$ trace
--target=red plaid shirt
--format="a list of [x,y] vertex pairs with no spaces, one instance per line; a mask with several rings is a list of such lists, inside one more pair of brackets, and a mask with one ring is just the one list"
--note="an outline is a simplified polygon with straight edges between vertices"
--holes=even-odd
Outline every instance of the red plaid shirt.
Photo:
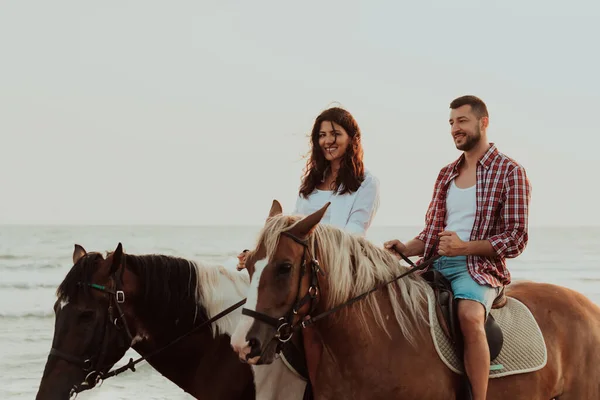
[[[492,143],[489,149],[478,161],[476,172],[477,179],[476,188],[477,209],[470,240],[489,240],[497,254],[495,258],[476,256],[467,256],[468,273],[480,284],[488,284],[494,287],[509,285],[511,278],[504,259],[518,257],[526,247],[528,240],[528,213],[531,187],[524,168],[516,162],[497,150],[496,146]],[[432,199],[427,211],[425,229],[416,237],[425,242],[424,260],[436,254],[435,244],[439,233],[446,228],[446,195],[449,183],[459,174],[458,168],[465,155],[461,157],[441,170],[436,181]]]

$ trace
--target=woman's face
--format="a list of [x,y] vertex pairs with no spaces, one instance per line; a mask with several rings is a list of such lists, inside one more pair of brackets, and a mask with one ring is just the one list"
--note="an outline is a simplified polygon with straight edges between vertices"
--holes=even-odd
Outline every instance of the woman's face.
[[343,127],[331,121],[322,121],[319,132],[319,145],[321,148],[325,157],[329,161],[340,160],[346,152],[347,148],[351,141],[350,137]]

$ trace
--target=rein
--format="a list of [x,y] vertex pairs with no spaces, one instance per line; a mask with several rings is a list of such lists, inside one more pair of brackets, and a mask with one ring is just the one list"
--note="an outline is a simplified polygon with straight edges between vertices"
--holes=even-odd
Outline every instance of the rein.
[[245,298],[237,303],[231,306],[203,323],[177,338],[168,344],[149,354],[138,358],[134,361],[131,357],[127,364],[121,367],[109,372],[100,379],[105,380],[111,377],[116,376],[129,369],[135,372],[135,366],[140,362],[148,359],[163,351],[196,331],[214,322],[227,315],[247,302]]
[[[299,288],[306,270],[306,255],[309,255],[312,273],[310,286],[308,292],[302,299],[298,299],[295,306],[284,316],[278,319],[256,311],[245,308],[242,309],[242,314],[252,317],[267,324],[276,328],[275,338],[279,340],[278,352],[281,350],[281,345],[290,340],[294,332],[298,331],[312,325],[318,321],[364,298],[370,294],[385,287],[390,284],[395,282],[400,279],[424,269],[441,257],[439,254],[429,258],[418,266],[402,253],[398,252],[403,260],[410,265],[412,269],[401,274],[388,281],[379,284],[373,288],[339,305],[317,315],[301,321],[297,326],[292,323],[293,317],[298,314],[299,308],[309,300],[316,299],[319,291],[318,280],[318,273],[325,275],[318,262],[310,253],[308,242],[299,238],[288,232],[281,233],[304,247],[302,259],[302,267]],[[310,315],[316,306],[315,304],[311,304],[311,311],[306,315]],[[298,297],[301,295],[298,290]]]
[[[51,347],[50,354],[63,359],[82,368],[84,372],[88,372],[84,380],[81,384],[75,386],[71,389],[69,397],[72,398],[77,397],[78,393],[91,389],[100,383],[107,379],[118,375],[128,370],[135,372],[135,366],[139,363],[152,357],[177,343],[181,340],[193,333],[211,324],[232,312],[246,303],[246,299],[243,299],[184,334],[178,337],[166,345],[145,356],[142,356],[134,360],[130,358],[128,363],[105,374],[101,372],[103,368],[96,367],[95,364],[100,364],[104,359],[107,344],[104,340],[108,324],[112,318],[112,307],[109,303],[109,314],[102,337],[102,347],[98,354],[84,360],[78,357],[70,355]],[[125,316],[119,304],[125,303],[125,295],[123,290],[119,290],[119,286],[122,286],[122,270],[121,279],[117,279],[113,273],[112,277],[115,284],[115,289],[110,288],[99,284],[79,282],[78,286],[86,286],[112,295],[115,299],[115,303],[119,316],[114,319],[112,323],[118,328],[118,320],[122,322],[130,345],[133,341],[133,338],[128,327]],[[94,385],[92,386],[89,379],[94,377]]]

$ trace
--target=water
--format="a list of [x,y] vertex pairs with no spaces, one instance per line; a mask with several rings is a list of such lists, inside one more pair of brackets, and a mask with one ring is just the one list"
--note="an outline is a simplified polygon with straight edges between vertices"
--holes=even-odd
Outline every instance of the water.
[[[56,288],[70,268],[74,243],[82,244],[88,251],[113,251],[120,240],[123,244],[125,251],[134,254],[162,253],[211,262],[233,263],[238,252],[254,244],[258,227],[58,227],[0,226],[0,399],[33,399],[35,395],[52,340],[54,317],[52,309]],[[600,228],[531,228],[529,246],[519,258],[508,261],[514,280],[524,279],[559,284],[579,291],[600,305],[600,249]],[[135,374],[130,371],[106,381],[101,387],[79,394],[79,399],[190,399],[192,398],[145,363],[140,363]],[[406,239],[415,235],[419,228],[397,227],[371,228],[368,238],[378,245],[392,238]],[[117,366],[122,365],[131,357],[135,358],[139,355],[131,349]]]

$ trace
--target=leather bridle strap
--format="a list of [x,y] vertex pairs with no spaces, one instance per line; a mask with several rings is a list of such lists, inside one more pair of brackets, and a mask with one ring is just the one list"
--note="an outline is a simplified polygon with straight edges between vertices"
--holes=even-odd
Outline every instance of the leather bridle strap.
[[333,313],[358,301],[361,300],[370,294],[402,278],[424,269],[441,257],[439,254],[431,258],[417,266],[404,256],[400,255],[414,267],[412,269],[386,282],[380,284],[366,292],[347,301],[314,317],[302,321],[300,325],[292,328],[297,331],[301,328],[305,328],[311,325]]
[[93,362],[91,358],[83,360],[82,358],[74,356],[58,350],[56,348],[52,347],[49,354],[65,360],[79,367],[86,372],[92,369]]

